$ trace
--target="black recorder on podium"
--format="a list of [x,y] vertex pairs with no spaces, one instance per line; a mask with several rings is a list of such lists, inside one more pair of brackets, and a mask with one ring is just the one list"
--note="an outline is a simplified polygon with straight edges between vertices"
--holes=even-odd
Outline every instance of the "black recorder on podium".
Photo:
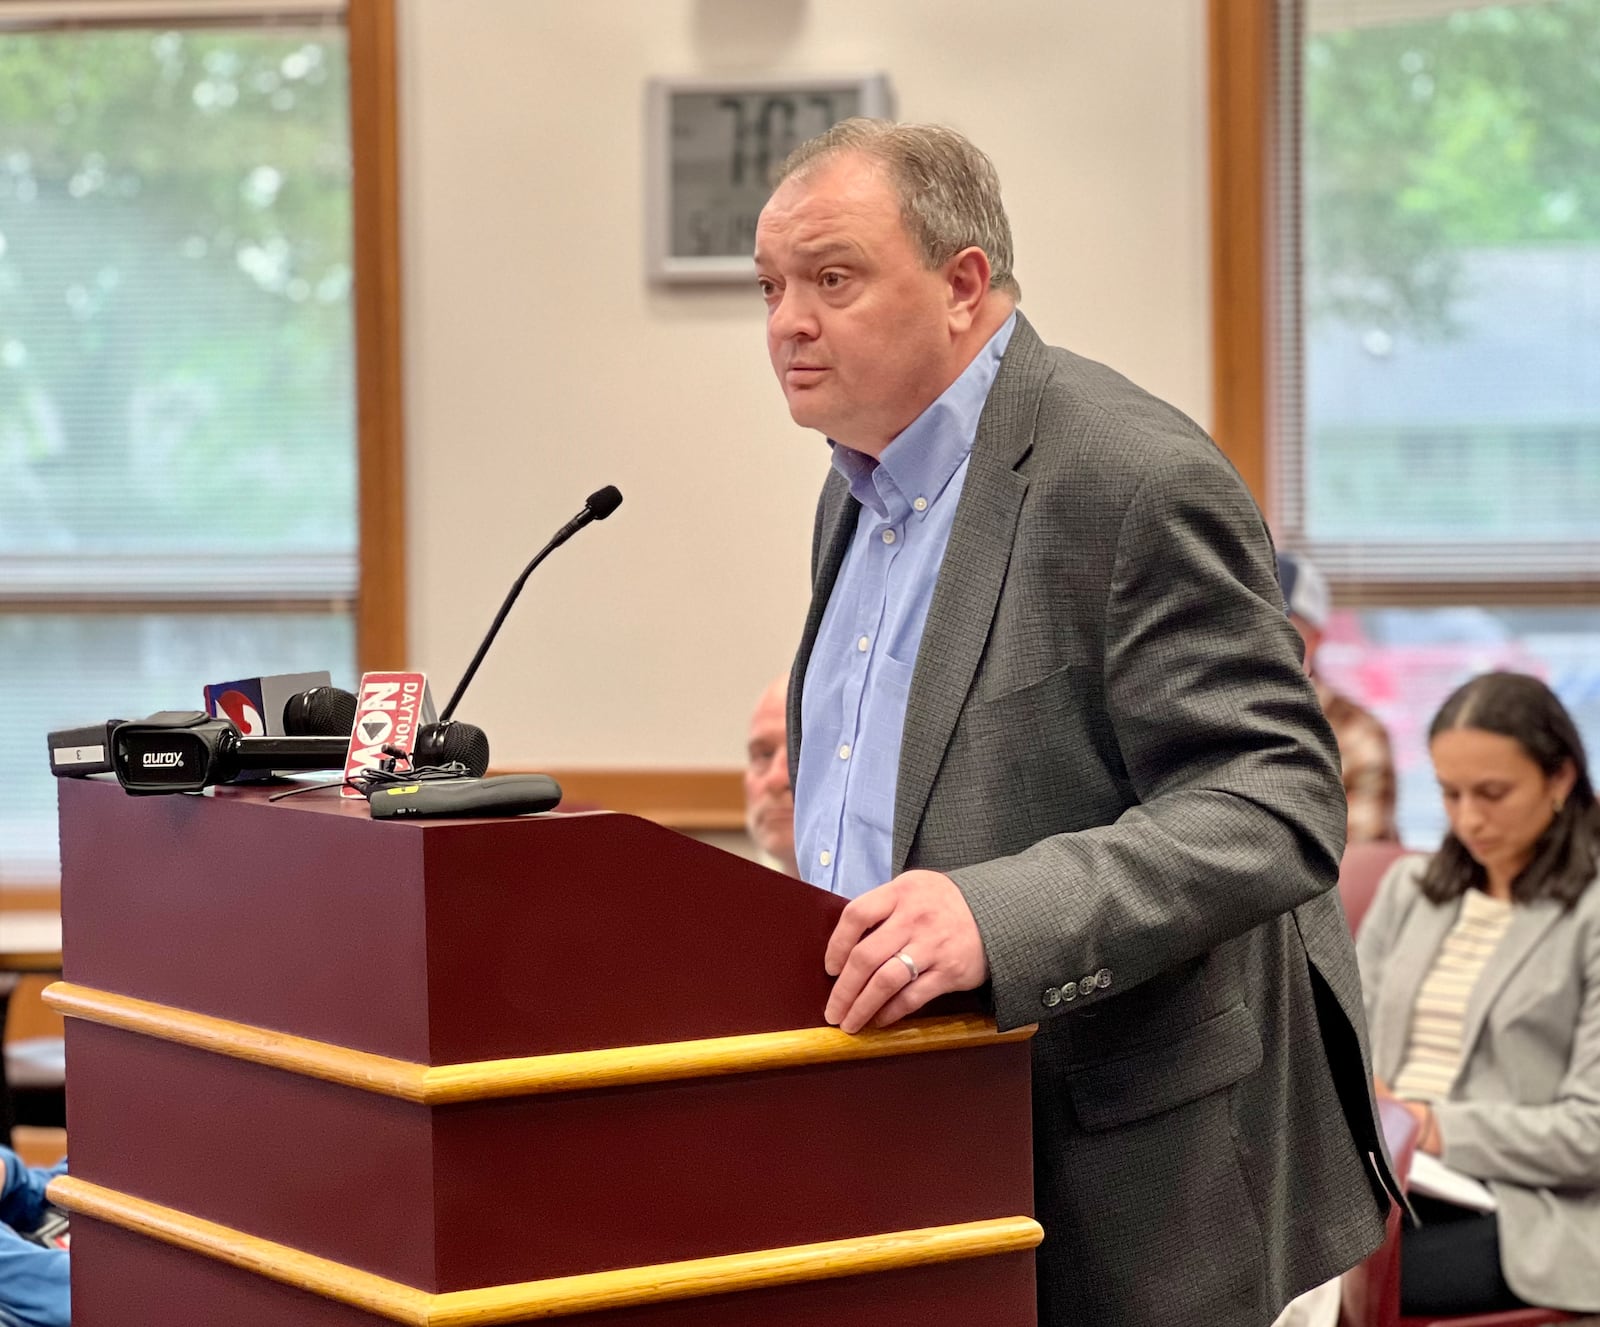
[[[367,675],[362,682],[386,676],[418,678],[412,720],[425,716],[404,747],[381,746],[380,725],[367,728],[356,695],[330,686],[316,686],[282,697],[272,686],[302,678],[261,678],[207,689],[207,701],[222,712],[164,711],[136,721],[114,721],[51,732],[49,736],[51,770],[59,778],[113,772],[126,792],[137,795],[197,792],[214,785],[281,773],[345,769],[347,782],[367,797],[373,818],[512,816],[553,809],[561,799],[559,784],[544,774],[486,776],[489,759],[488,739],[479,727],[454,721],[454,711],[532,571],[555,549],[590,522],[607,518],[622,502],[620,491],[610,485],[591,495],[582,511],[564,526],[521,572],[438,721],[431,721],[422,675]],[[382,769],[376,756],[385,749],[406,759],[412,768],[400,773],[393,758]],[[213,690],[235,703],[214,704]],[[258,692],[268,699],[250,707]]]
[[208,711],[166,711],[138,721],[119,720],[51,732],[49,738],[51,771],[58,777],[78,777],[107,772],[115,773],[125,790],[135,794],[198,791],[213,784],[272,777],[275,772],[336,768],[343,757],[354,712],[354,696],[326,684],[327,673],[266,676],[206,687]]
[[143,720],[118,724],[111,734],[111,763],[123,790],[136,795],[199,791],[211,785],[234,782],[246,770],[303,771],[336,768],[343,760],[349,737],[334,734],[295,736],[243,736],[231,720],[213,717],[202,711],[168,711],[154,714]]

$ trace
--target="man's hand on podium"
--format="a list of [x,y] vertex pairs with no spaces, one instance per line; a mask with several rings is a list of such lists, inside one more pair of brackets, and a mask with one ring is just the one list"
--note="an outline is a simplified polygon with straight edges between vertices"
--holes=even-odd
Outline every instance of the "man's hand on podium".
[[962,893],[948,876],[928,870],[911,870],[853,900],[843,912],[829,942],[825,959],[826,971],[838,979],[825,1009],[825,1020],[852,1034],[869,1024],[884,1028],[944,993],[977,988],[988,979],[988,965],[979,930]]

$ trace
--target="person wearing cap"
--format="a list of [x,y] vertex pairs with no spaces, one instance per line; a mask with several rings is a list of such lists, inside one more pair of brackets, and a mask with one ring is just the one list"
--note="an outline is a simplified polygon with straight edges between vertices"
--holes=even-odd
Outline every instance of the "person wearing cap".
[[1300,554],[1279,551],[1277,558],[1279,577],[1289,617],[1304,642],[1304,665],[1337,743],[1348,811],[1346,844],[1367,841],[1397,841],[1395,772],[1389,735],[1381,722],[1369,711],[1328,685],[1315,671],[1315,660],[1331,609],[1331,596],[1327,580],[1316,566]]

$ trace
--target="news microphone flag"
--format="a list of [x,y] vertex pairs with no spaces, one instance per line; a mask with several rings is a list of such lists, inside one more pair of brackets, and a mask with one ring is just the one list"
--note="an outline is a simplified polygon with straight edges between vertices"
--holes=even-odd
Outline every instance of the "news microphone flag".
[[388,745],[399,749],[409,756],[414,749],[419,728],[436,721],[437,716],[425,672],[369,672],[363,674],[357,696],[356,714],[344,771],[345,784],[340,795],[350,798],[365,798],[365,794],[349,787],[349,781],[358,774],[375,769],[386,756],[383,748]]
[[[291,674],[267,675],[204,686],[204,707],[209,716],[230,721],[244,737],[271,737],[287,735],[283,720],[285,703],[292,697],[311,688],[331,686],[331,674],[325,670]],[[269,778],[272,770],[242,770],[237,781]]]

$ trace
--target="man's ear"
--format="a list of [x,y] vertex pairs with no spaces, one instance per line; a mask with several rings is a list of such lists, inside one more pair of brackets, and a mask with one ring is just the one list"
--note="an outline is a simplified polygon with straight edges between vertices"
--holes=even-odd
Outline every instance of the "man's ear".
[[969,246],[950,259],[945,266],[949,302],[948,310],[952,332],[963,333],[971,327],[988,293],[992,269],[986,253],[978,246]]

